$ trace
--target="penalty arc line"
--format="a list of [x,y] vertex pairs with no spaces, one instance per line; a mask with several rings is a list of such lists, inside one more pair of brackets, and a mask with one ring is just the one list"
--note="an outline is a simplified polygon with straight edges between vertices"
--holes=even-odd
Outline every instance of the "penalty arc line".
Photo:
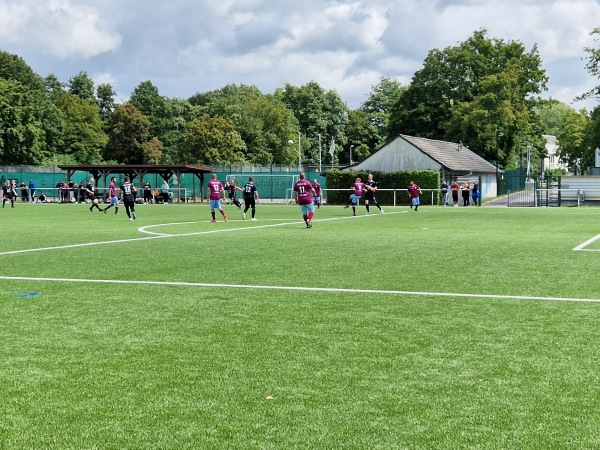
[[245,289],[252,289],[313,292],[336,293],[381,295],[414,296],[441,297],[507,300],[525,300],[592,303],[600,303],[600,299],[559,297],[551,297],[515,295],[478,294],[462,293],[389,290],[357,289],[341,288],[328,288],[297,286],[279,286],[212,283],[205,283],[166,281],[93,279],[61,278],[35,277],[9,276],[0,276],[0,280],[66,283],[96,283],[130,285],[166,286],[185,287],[216,288]]

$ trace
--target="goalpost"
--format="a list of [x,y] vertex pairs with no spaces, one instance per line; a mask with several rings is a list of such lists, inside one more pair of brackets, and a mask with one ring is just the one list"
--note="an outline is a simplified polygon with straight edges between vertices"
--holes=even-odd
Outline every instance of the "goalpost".
[[[233,180],[238,187],[242,188],[248,180],[250,176],[253,177],[254,183],[257,189],[261,201],[265,201],[274,203],[279,202],[286,202],[287,198],[287,193],[299,179],[299,175],[295,174],[275,175],[271,174],[251,173],[243,174],[230,174],[226,176],[226,181],[230,182]],[[241,192],[238,192],[238,197],[241,197]]]

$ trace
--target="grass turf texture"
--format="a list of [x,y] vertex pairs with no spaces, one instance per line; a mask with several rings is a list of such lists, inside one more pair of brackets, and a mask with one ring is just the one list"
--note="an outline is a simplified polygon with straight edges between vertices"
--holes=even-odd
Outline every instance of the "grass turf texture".
[[[241,211],[226,205],[230,220],[211,225],[208,205],[140,205],[136,222],[127,221],[122,207],[119,215],[92,213],[83,205],[21,205],[1,211],[5,225],[0,252],[148,237],[137,228],[157,224],[172,224],[148,230],[181,236],[1,255],[3,276],[208,283],[406,291],[413,294],[278,290],[251,288],[15,280],[0,279],[0,338],[4,344],[0,359],[0,448],[591,448],[600,446],[598,303],[489,298],[482,295],[530,296],[599,299],[597,280],[600,252],[576,252],[571,249],[599,233],[600,210],[589,208],[521,209],[421,207],[417,213],[407,208],[385,208],[389,214],[350,218],[351,210],[327,206],[317,210],[313,229],[305,229],[297,206],[258,205],[256,222],[241,221]],[[589,249],[600,250],[598,241]]]

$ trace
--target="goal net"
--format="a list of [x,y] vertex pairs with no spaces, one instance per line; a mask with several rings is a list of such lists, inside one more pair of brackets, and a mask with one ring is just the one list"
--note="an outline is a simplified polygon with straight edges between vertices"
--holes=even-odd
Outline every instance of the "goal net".
[[[257,174],[247,174],[230,174],[226,176],[226,181],[235,183],[238,187],[242,188],[248,181],[249,177],[253,177],[253,182],[257,189],[261,201],[274,202],[286,202],[287,193],[299,179],[299,175],[293,175],[289,174],[285,175]],[[242,196],[240,191],[237,191],[237,197],[241,198]]]

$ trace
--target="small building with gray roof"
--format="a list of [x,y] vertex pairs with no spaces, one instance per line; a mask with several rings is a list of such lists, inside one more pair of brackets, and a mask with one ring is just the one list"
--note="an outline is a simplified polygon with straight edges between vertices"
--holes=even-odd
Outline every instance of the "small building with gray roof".
[[404,135],[399,135],[397,138],[385,145],[365,160],[348,168],[347,170],[371,171],[385,173],[412,170],[433,170],[441,172],[441,179],[447,181],[450,185],[454,181],[461,183],[465,181],[471,182],[481,179],[481,190],[482,198],[497,196],[497,175],[502,172],[494,165],[490,163],[469,149],[463,144]]

